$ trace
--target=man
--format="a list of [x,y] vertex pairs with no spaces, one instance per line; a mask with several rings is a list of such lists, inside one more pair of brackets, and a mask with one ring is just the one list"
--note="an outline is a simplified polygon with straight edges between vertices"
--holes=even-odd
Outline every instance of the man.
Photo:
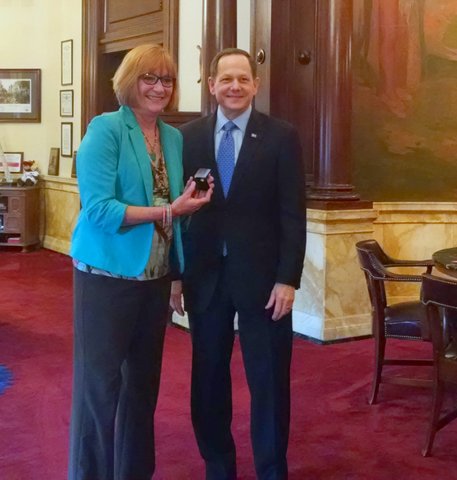
[[[237,49],[225,49],[213,59],[210,69],[209,88],[218,103],[217,113],[182,126],[184,145],[183,157],[185,180],[201,168],[210,168],[215,184],[212,202],[191,217],[183,234],[185,269],[182,282],[186,309],[188,313],[193,346],[191,410],[194,429],[200,452],[206,463],[206,480],[227,480],[236,478],[235,447],[230,428],[232,414],[230,362],[234,338],[234,316],[238,313],[239,336],[247,379],[251,395],[251,435],[257,477],[263,480],[286,479],[290,407],[290,367],[292,344],[292,325],[291,312],[295,291],[299,287],[304,258],[306,233],[305,200],[305,180],[299,139],[296,130],[287,123],[257,112],[251,105],[259,84],[254,63],[247,52]],[[182,316],[181,293],[181,280],[173,283],[171,305]],[[235,124],[226,128],[228,120]]]

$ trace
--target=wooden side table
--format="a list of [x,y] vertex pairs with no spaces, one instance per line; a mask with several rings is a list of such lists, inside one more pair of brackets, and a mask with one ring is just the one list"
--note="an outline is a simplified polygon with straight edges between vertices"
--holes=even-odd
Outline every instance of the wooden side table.
[[438,252],[433,253],[432,257],[436,267],[439,271],[445,274],[450,276],[457,277],[457,247],[453,247],[437,251]]
[[40,243],[39,234],[39,215],[40,207],[39,186],[24,187],[14,186],[0,186],[0,246],[18,246],[22,247],[22,251],[27,251],[36,246]]

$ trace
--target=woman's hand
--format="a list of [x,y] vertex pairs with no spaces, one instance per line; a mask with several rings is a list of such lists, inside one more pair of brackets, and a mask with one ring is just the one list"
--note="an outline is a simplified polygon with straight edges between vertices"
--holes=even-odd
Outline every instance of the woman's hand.
[[[203,198],[207,192],[208,191],[203,190],[195,189],[194,195],[194,198]],[[210,189],[214,189],[214,178],[212,175],[208,175],[207,182]],[[186,185],[186,187],[193,181],[193,177],[191,176],[188,181]]]
[[196,184],[192,177],[190,177],[185,187],[183,194],[176,199],[172,204],[172,216],[190,215],[198,210],[210,201],[214,188],[214,179],[211,175],[208,182],[210,188],[206,191],[201,191],[196,189]]

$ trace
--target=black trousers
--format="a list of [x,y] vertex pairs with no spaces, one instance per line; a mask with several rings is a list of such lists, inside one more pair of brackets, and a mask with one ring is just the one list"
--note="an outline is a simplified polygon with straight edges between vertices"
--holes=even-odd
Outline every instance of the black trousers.
[[150,480],[155,468],[154,441],[154,414],[159,388],[163,347],[171,282],[168,278],[146,281],[132,281],[85,273],[74,269],[74,363],[73,396],[70,441],[69,480]]
[[287,463],[286,456],[288,443],[290,416],[290,367],[292,347],[292,323],[290,314],[276,322],[271,320],[272,311],[265,311],[264,306],[255,311],[237,310],[233,302],[226,271],[223,266],[218,285],[208,309],[202,313],[189,313],[193,350],[191,400],[192,421],[200,452],[206,463],[206,480],[231,480],[236,478],[236,457],[234,441],[231,433],[232,403],[230,364],[234,339],[233,317],[238,313],[238,327],[243,360],[251,397],[251,437],[257,477],[262,480],[287,480]]

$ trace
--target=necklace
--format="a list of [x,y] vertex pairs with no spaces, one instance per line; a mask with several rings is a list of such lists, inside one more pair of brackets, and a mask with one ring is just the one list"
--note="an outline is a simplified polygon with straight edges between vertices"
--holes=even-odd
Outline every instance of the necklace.
[[152,153],[156,153],[157,151],[157,147],[159,143],[158,136],[158,129],[156,124],[154,131],[154,136],[152,144],[145,132],[142,130],[143,135],[145,139],[147,145],[151,152]]

